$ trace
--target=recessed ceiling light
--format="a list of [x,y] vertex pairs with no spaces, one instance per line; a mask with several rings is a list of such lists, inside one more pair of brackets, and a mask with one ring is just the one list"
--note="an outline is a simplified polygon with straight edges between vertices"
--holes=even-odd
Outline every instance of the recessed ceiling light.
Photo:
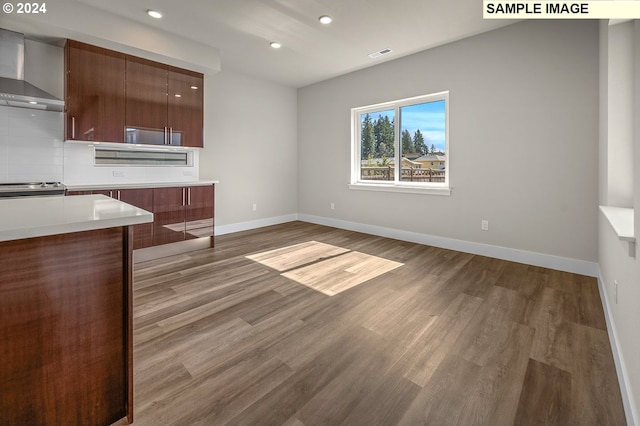
[[29,104],[35,105],[38,103],[35,101],[29,101]]
[[325,25],[329,24],[332,22],[332,18],[331,17],[327,15],[324,15],[319,17],[319,22]]
[[193,85],[189,87],[192,89],[195,90],[199,89],[198,88],[198,86]]
[[160,19],[163,16],[161,12],[152,9],[148,9],[146,12],[148,15],[156,19]]
[[277,42],[276,43],[275,41],[270,43],[270,46],[275,49],[278,49],[282,47],[281,43]]
[[181,98],[181,94],[175,94],[174,96],[177,98]]

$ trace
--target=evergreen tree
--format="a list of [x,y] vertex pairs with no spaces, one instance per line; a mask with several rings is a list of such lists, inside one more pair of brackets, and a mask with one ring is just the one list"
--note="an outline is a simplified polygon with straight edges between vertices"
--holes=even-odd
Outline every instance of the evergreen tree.
[[432,144],[431,147],[431,154],[435,155],[436,151],[434,144]]
[[381,157],[385,156],[390,158],[394,157],[394,122],[388,118],[390,117],[386,116],[379,117],[374,126],[375,145],[376,157]]
[[371,118],[369,114],[366,114],[362,123],[361,134],[361,159],[367,159],[371,157],[375,157],[375,147],[374,126]]
[[428,149],[425,143],[424,138],[422,134],[419,129],[415,131],[413,139],[413,143],[416,151],[423,155],[425,155],[429,153]]
[[418,152],[415,148],[414,144],[409,131],[405,129],[402,133],[401,139],[402,143],[402,152],[403,156],[410,153],[414,153]]

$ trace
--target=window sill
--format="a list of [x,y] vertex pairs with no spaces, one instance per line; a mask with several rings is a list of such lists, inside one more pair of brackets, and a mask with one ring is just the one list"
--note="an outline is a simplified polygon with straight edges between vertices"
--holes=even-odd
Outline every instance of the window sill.
[[361,183],[353,183],[348,185],[350,189],[355,190],[376,191],[402,193],[410,193],[428,195],[432,195],[451,196],[451,187],[420,187],[409,185]]
[[629,256],[636,258],[635,257],[635,251],[636,239],[634,231],[634,209],[630,208],[625,208],[606,206],[600,206],[600,209],[611,225],[620,240],[628,242],[629,246]]

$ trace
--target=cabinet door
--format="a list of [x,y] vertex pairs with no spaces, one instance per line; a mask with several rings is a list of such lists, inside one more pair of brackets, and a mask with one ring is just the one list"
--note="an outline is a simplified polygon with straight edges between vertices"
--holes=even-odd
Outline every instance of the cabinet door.
[[176,145],[192,147],[203,147],[203,75],[193,72],[169,67],[168,76],[168,124],[170,135],[171,144]]
[[125,111],[126,143],[164,145],[168,143],[167,108],[167,67],[162,64],[139,58],[126,56],[126,107]]
[[195,186],[186,188],[187,193],[186,208],[185,217],[186,215],[186,239],[190,239],[202,237],[209,237],[213,236],[214,214],[214,185],[209,186]]
[[[148,211],[153,211],[153,189],[124,189],[120,190],[115,190],[120,201]],[[153,245],[153,223],[144,223],[144,224],[133,225],[133,249],[145,248]]]
[[65,61],[66,65],[65,82],[65,140],[124,142],[125,106],[125,58],[123,54],[77,42],[72,40],[68,40],[65,49]]
[[153,188],[153,210],[154,216],[153,245],[165,244],[184,240],[185,236],[185,213],[186,191],[181,187],[170,187],[166,188]]

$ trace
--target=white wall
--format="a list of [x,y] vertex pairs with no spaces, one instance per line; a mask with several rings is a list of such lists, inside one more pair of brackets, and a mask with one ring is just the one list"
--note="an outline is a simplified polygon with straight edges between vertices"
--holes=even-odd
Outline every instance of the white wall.
[[[216,187],[216,235],[294,218],[297,211],[297,185],[296,90],[263,81],[224,69],[221,73],[205,77],[205,147],[200,153],[200,178],[221,181]],[[253,212],[253,203],[258,208]]]
[[633,155],[629,155],[633,150],[633,92],[632,87],[634,63],[633,44],[633,21],[619,24],[608,27],[608,76],[607,83],[608,111],[607,122],[608,140],[607,173],[608,177],[607,200],[606,205],[624,207],[633,207]]
[[[597,261],[598,73],[598,27],[596,22],[562,21],[530,21],[517,24],[300,89],[298,96],[298,176],[298,211],[302,214],[514,249],[591,262]],[[350,170],[350,108],[440,91],[450,90],[450,152],[452,196],[442,196],[355,191],[347,188]],[[490,221],[490,232],[480,231],[481,218]],[[335,202],[335,210],[330,210],[330,202]]]
[[[637,119],[640,108],[640,21],[609,27],[604,21],[600,26],[601,44],[600,57],[601,69],[609,69],[608,74],[601,83],[601,127],[600,152],[610,158],[601,158],[600,179],[600,200],[602,204],[621,202],[618,194],[625,193],[627,207],[633,207],[635,212],[634,226],[637,239],[640,227],[640,123]],[[640,263],[637,252],[635,257],[630,257],[628,243],[620,241],[605,217],[601,215],[599,222],[599,262],[601,270],[600,284],[618,369],[622,384],[628,424],[640,424],[640,334],[637,329],[640,322]],[[625,115],[632,117],[632,129],[625,129],[631,145],[626,142],[620,145],[619,134],[612,130],[619,123],[621,107]],[[619,40],[620,34],[626,34],[628,39],[623,42],[627,49],[627,57],[620,57],[617,52],[611,52],[612,41]],[[606,81],[619,78],[620,71],[617,67],[629,67],[630,62],[633,73],[632,78],[614,82]],[[619,158],[628,177],[624,180],[612,180],[620,163],[610,161],[611,157]],[[624,97],[616,96],[625,93],[630,96],[631,101]],[[615,187],[616,183],[623,185],[620,191]],[[617,95],[611,96],[611,90],[617,91]],[[618,284],[616,296],[615,280]]]

